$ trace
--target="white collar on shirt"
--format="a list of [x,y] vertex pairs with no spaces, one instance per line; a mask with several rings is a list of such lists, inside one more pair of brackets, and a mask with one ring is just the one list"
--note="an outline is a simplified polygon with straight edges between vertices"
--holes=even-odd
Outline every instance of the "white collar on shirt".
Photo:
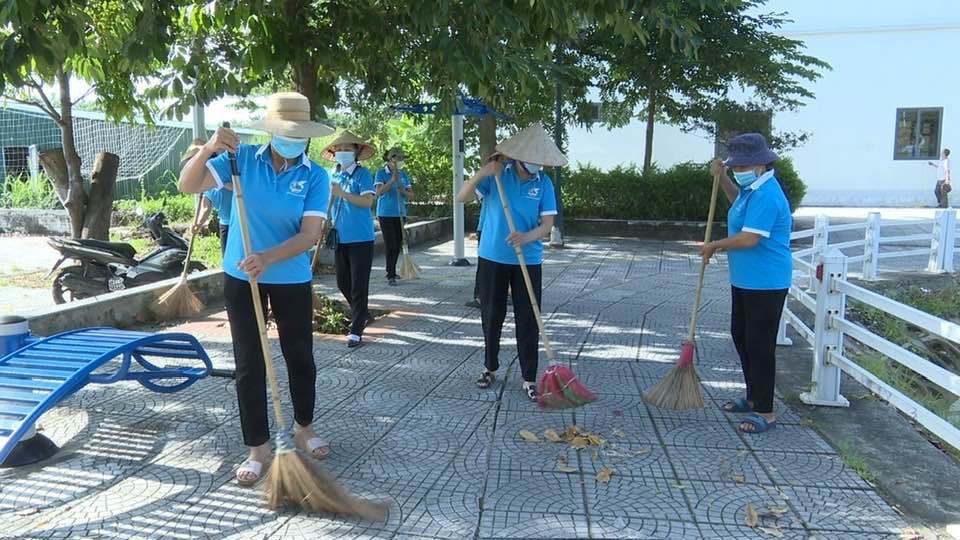
[[771,169],[758,177],[758,179],[745,189],[755,190],[760,187],[775,175],[775,170]]
[[[307,167],[308,169],[311,168],[311,163],[305,151],[301,156],[301,164]],[[265,151],[270,147],[269,142],[261,146],[256,153],[256,157],[260,158]]]
[[343,172],[348,175],[353,173],[358,166],[359,165],[355,162],[349,166],[345,169],[343,169],[338,163],[337,167],[338,171]]

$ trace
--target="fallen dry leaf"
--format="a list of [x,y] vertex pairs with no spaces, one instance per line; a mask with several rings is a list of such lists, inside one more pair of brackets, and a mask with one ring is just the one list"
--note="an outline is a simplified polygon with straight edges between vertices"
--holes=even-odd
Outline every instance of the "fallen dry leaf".
[[745,521],[748,526],[752,528],[756,528],[759,523],[759,516],[756,510],[752,504],[748,503],[746,507],[746,516]]
[[651,452],[651,449],[648,447],[644,447],[639,449],[638,449],[633,453],[636,455],[643,455],[647,454]]
[[542,442],[537,435],[525,429],[521,429],[518,434],[527,442],[535,443]]
[[599,436],[592,434],[588,434],[587,437],[591,445],[598,446],[602,446],[607,442]]
[[616,429],[613,431],[613,435],[619,438],[623,438],[625,437],[625,433],[620,429]]
[[563,440],[560,436],[555,430],[551,429],[546,429],[544,432],[544,437],[549,441],[555,443],[563,442]]
[[570,442],[570,446],[578,450],[586,448],[589,444],[589,439],[585,437],[579,436],[575,436]]
[[36,514],[40,512],[40,508],[26,508],[28,509],[23,509],[15,512],[14,514],[17,516],[26,516]]
[[579,428],[575,425],[570,426],[565,430],[563,438],[566,440],[571,440],[576,437],[579,433]]
[[564,473],[573,473],[578,471],[578,469],[574,467],[572,467],[568,465],[564,465],[558,464],[556,468],[557,471]]
[[732,479],[738,484],[741,485],[745,483],[745,476],[742,474],[734,474],[736,475],[732,475]]
[[673,484],[673,487],[677,489],[682,490],[687,488],[687,486],[681,482],[677,482]]
[[783,516],[788,512],[788,508],[784,507],[768,507],[765,512],[760,515],[778,518]]
[[779,528],[775,527],[760,527],[759,530],[773,537],[779,538],[783,538],[783,533]]
[[605,484],[609,482],[614,472],[613,470],[607,467],[604,467],[597,472],[596,479],[597,481]]

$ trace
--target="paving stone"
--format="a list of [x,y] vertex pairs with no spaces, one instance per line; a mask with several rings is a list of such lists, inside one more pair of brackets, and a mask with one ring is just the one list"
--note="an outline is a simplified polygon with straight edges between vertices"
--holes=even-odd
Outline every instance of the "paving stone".
[[739,450],[721,449],[685,446],[666,446],[666,452],[675,470],[678,478],[686,480],[714,481],[732,483],[772,484],[772,480],[766,473],[760,463],[751,452],[743,449]]
[[873,491],[814,487],[788,487],[781,489],[796,508],[806,525],[812,529],[826,529],[840,531],[891,533],[898,533],[907,527],[907,523]]
[[702,538],[696,525],[690,522],[659,520],[646,518],[621,516],[612,517],[608,516],[597,517],[591,516],[590,522],[591,538],[615,540],[624,539],[661,540],[698,540]]
[[587,515],[567,515],[545,512],[490,511],[485,509],[480,523],[479,538],[483,540],[524,539],[581,538],[587,538],[589,534],[589,525]]
[[744,525],[740,526],[706,523],[699,524],[703,540],[726,540],[730,539],[759,540],[769,540],[773,538],[780,538],[792,540],[809,540],[813,538],[805,529],[785,529],[769,526],[759,526],[755,528],[751,528]]
[[678,481],[670,479],[651,477],[633,477],[614,473],[608,483],[600,483],[592,476],[586,477],[584,487],[590,507],[590,516],[596,518],[637,517],[664,520],[694,522],[693,516],[690,512],[682,490],[678,488]]
[[561,515],[572,514],[587,515],[579,475],[554,472],[522,470],[491,470],[489,475],[483,502],[484,515],[489,511],[500,512],[548,513]]
[[783,486],[805,486],[871,489],[871,486],[856,473],[845,465],[841,457],[833,454],[762,451],[755,451],[755,455],[776,483]]
[[402,524],[398,532],[398,537],[405,538],[409,535],[419,535],[454,539],[471,538],[477,531],[480,519],[480,506],[483,484],[465,479],[456,474],[444,474],[426,494],[420,503]]
[[653,422],[664,443],[669,446],[686,446],[706,448],[719,448],[733,450],[739,450],[748,448],[732,424],[721,422],[682,420],[674,418],[654,418]]
[[778,517],[761,516],[761,526],[801,529],[804,525],[791,506],[791,497],[784,495],[775,487],[750,484],[739,484],[728,482],[705,482],[682,480],[683,492],[689,499],[698,523],[706,523],[737,527],[745,525],[747,504],[751,504],[759,514],[764,514],[770,509],[778,509],[783,513]]
[[[777,425],[776,428],[760,435],[752,434],[745,434],[743,438],[753,450],[772,450],[814,453],[818,452],[831,454],[835,453],[831,446],[827,443],[812,429],[796,425]],[[737,422],[737,418],[732,418],[733,422]]]

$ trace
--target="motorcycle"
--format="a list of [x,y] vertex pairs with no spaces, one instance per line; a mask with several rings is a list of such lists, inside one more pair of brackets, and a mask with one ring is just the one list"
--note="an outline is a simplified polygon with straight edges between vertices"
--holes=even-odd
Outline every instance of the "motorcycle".
[[[58,304],[131,288],[176,277],[182,273],[189,242],[167,226],[165,217],[161,211],[146,218],[143,227],[148,230],[158,247],[142,259],[137,259],[137,250],[128,243],[108,242],[94,239],[48,238],[48,244],[59,252],[62,256],[47,275],[48,277],[56,272],[64,262],[73,259],[77,264],[61,268],[53,281],[52,288],[53,299]],[[206,270],[205,265],[192,260],[189,265],[189,272]]]

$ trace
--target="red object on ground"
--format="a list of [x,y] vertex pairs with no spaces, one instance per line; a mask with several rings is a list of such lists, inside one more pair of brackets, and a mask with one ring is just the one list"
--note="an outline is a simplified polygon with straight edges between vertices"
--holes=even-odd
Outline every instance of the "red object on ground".
[[679,368],[685,368],[693,364],[694,358],[695,347],[693,342],[689,341],[683,342],[681,353],[676,365]]
[[540,394],[538,398],[538,404],[543,408],[549,409],[578,407],[597,400],[597,396],[583,385],[576,377],[569,367],[562,365],[552,365],[541,375],[538,387]]

